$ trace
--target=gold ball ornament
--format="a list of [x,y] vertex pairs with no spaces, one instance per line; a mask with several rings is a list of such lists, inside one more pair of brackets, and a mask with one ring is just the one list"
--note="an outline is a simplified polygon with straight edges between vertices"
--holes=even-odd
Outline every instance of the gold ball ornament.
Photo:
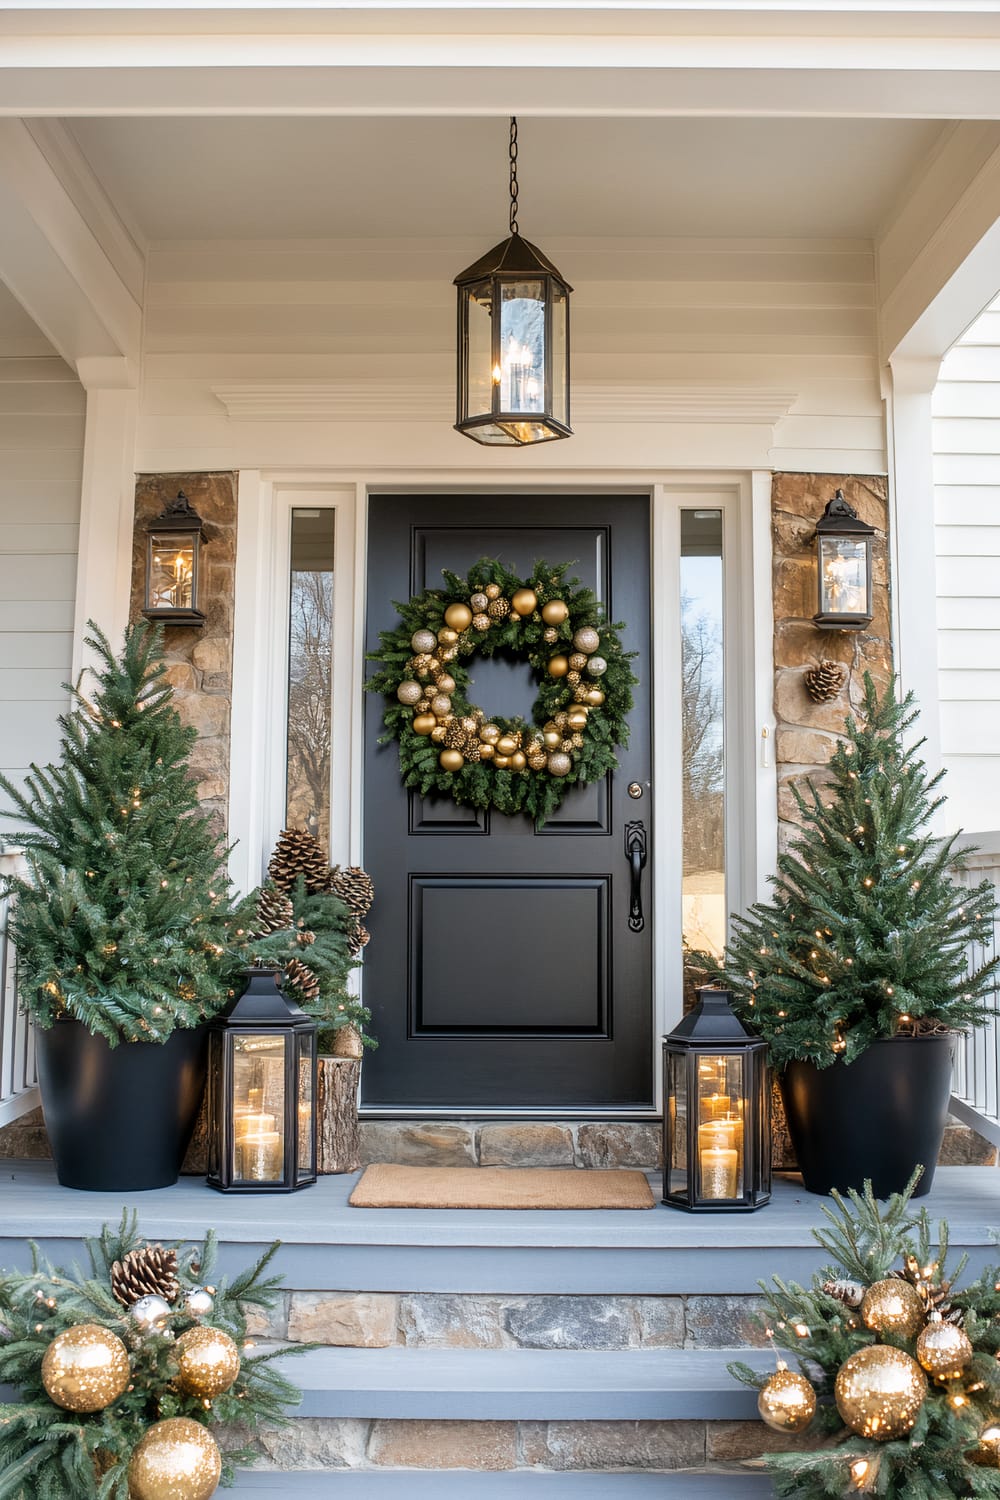
[[481,633],[485,633],[490,629],[491,623],[490,617],[484,612],[479,612],[473,618],[472,625],[475,630]]
[[558,631],[554,628],[545,628],[543,635],[543,639],[548,644],[554,644],[558,639]]
[[494,600],[500,597],[502,591],[500,585],[493,583],[489,583],[483,591],[486,596],[488,601]]
[[494,759],[495,753],[494,746],[490,743],[481,743],[479,749],[480,759],[485,761]]
[[148,1429],[134,1450],[128,1469],[129,1500],[209,1500],[216,1492],[222,1473],[221,1453],[214,1437],[202,1424],[191,1419],[180,1417],[160,1421]]
[[549,754],[547,760],[547,768],[550,774],[559,777],[567,775],[572,767],[572,761],[570,755],[563,751],[557,750]]
[[529,616],[535,611],[538,602],[536,593],[527,587],[515,591],[511,597],[511,604],[514,612],[523,617]]
[[494,765],[499,769],[508,769],[510,766],[510,757],[499,753],[494,755]]
[[543,731],[543,743],[548,750],[553,750],[557,749],[561,741],[561,735],[556,729]]
[[412,650],[416,653],[422,655],[433,653],[437,643],[435,635],[429,629],[419,629],[413,635],[410,642]]
[[516,749],[510,758],[510,769],[517,771],[524,770],[527,764],[527,758],[523,752]]
[[571,709],[568,714],[567,721],[568,727],[574,731],[581,731],[586,727],[588,716],[587,712],[583,707]]
[[469,601],[470,607],[475,614],[484,614],[488,605],[488,598],[484,592],[478,591],[472,594]]
[[442,627],[438,632],[437,639],[439,643],[446,646],[455,644],[458,639],[458,631],[447,627]]
[[587,694],[587,702],[590,706],[595,707],[601,706],[605,700],[605,694],[601,689],[591,688]]
[[498,726],[492,723],[486,723],[480,728],[479,735],[481,740],[485,743],[496,745],[501,737],[501,731]]
[[130,1378],[129,1356],[125,1346],[113,1332],[99,1325],[83,1323],[67,1329],[56,1335],[46,1350],[42,1362],[42,1380],[46,1393],[57,1406],[74,1413],[90,1413],[104,1409],[124,1393]]
[[516,739],[512,736],[508,735],[502,735],[496,742],[496,750],[499,755],[506,756],[512,756],[518,747]]
[[211,1399],[229,1390],[240,1372],[240,1358],[238,1349],[232,1338],[222,1330],[206,1326],[188,1329],[177,1341],[176,1354],[178,1365],[177,1385],[186,1393],[204,1399]]
[[783,1433],[800,1433],[806,1430],[814,1419],[817,1408],[817,1397],[815,1389],[803,1375],[782,1367],[769,1378],[759,1393],[758,1410],[762,1420],[772,1430]]
[[597,650],[600,644],[600,639],[598,631],[592,627],[582,627],[573,634],[573,644],[578,652],[589,655]]
[[862,1320],[866,1327],[879,1334],[890,1333],[906,1339],[913,1339],[924,1324],[926,1314],[924,1304],[916,1288],[910,1283],[897,1278],[888,1278],[875,1283],[865,1291],[860,1310]]
[[590,676],[597,677],[604,675],[607,670],[607,661],[602,657],[595,655],[589,658],[587,665],[587,671]]
[[423,695],[423,690],[417,682],[408,680],[399,684],[396,695],[400,703],[406,706],[413,706]]
[[939,1313],[933,1313],[917,1340],[916,1352],[919,1364],[930,1375],[946,1379],[956,1378],[966,1369],[972,1359],[973,1351],[971,1342],[965,1332],[951,1323],[944,1321]]
[[552,599],[542,606],[541,612],[542,618],[546,625],[553,627],[561,625],[566,619],[569,613],[568,607],[562,599]]
[[548,673],[554,677],[563,677],[569,672],[569,664],[566,656],[561,654],[551,657],[548,663]]
[[451,700],[447,695],[441,694],[436,694],[431,701],[431,711],[439,718],[444,718],[451,712]]
[[468,628],[472,622],[473,612],[466,603],[455,603],[445,608],[444,617],[447,626],[456,632],[460,632]]
[[1000,1424],[991,1421],[980,1431],[977,1448],[967,1455],[977,1465],[985,1467],[1000,1468]]
[[446,732],[445,726],[436,723],[436,727],[431,732],[430,739],[437,744],[443,742]]
[[423,736],[431,735],[436,726],[436,719],[434,715],[429,713],[424,713],[415,715],[413,722],[413,729],[416,734]]
[[454,693],[456,686],[455,680],[451,675],[444,673],[437,679],[436,686],[438,692],[443,695],[448,696]]
[[882,1441],[903,1436],[912,1429],[928,1391],[926,1377],[917,1362],[903,1351],[891,1346],[877,1344],[857,1351],[847,1359],[836,1377],[835,1388],[836,1405],[845,1424],[858,1435]]
[[445,749],[440,754],[439,758],[440,764],[444,770],[454,773],[460,770],[464,764],[464,758],[461,752],[456,749]]

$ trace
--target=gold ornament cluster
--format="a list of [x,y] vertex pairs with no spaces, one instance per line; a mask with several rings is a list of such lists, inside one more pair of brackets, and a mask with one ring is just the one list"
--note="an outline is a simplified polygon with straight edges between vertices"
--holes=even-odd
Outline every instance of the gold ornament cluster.
[[204,1426],[192,1419],[180,1417],[162,1420],[150,1427],[136,1446],[129,1464],[128,1479],[130,1500],[209,1500],[218,1487],[222,1470],[221,1454],[216,1440]]
[[112,1331],[100,1325],[85,1322],[66,1329],[54,1337],[45,1352],[42,1363],[42,1381],[49,1398],[59,1407],[75,1413],[93,1413],[104,1409],[118,1399],[126,1390],[130,1379],[130,1364],[127,1348]]
[[[503,731],[477,708],[462,717],[452,711],[452,697],[457,687],[448,665],[458,657],[460,636],[470,628],[483,633],[514,615],[525,619],[540,609],[537,595],[532,588],[518,588],[507,599],[498,584],[491,583],[471,593],[468,602],[454,602],[444,610],[444,624],[436,633],[424,627],[413,632],[410,642],[413,654],[406,666],[409,674],[395,690],[398,701],[413,712],[412,730],[440,745],[439,764],[444,771],[455,773],[467,763],[490,762],[499,770],[546,772],[560,778],[570,774],[591,711],[605,704],[605,694],[599,683],[607,669],[607,660],[598,654],[601,636],[593,626],[582,626],[573,633],[571,654],[559,652],[550,656],[547,667],[550,677],[566,680],[573,693],[571,706],[556,713],[541,729]],[[543,637],[548,645],[558,642],[558,629],[570,615],[568,603],[559,597],[544,602],[539,611],[546,628]]]

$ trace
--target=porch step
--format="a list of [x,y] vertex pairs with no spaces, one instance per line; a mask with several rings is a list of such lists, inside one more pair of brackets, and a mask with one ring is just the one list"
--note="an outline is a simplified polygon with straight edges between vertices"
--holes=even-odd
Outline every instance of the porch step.
[[369,1470],[337,1470],[333,1472],[290,1471],[280,1474],[243,1470],[228,1495],[255,1500],[327,1500],[331,1495],[344,1493],[353,1500],[465,1500],[514,1500],[537,1496],[539,1500],[763,1500],[774,1495],[771,1483],[765,1475],[728,1471],[713,1473],[686,1471],[675,1473],[567,1473],[514,1471],[491,1473],[466,1470],[430,1471],[409,1468],[376,1473]]
[[369,1470],[337,1470],[333,1472],[290,1471],[280,1474],[243,1470],[228,1495],[255,1500],[329,1500],[331,1493],[344,1493],[353,1500],[465,1500],[514,1500],[537,1496],[539,1500],[764,1500],[774,1494],[767,1476],[731,1471],[704,1473],[689,1471],[674,1473],[567,1473],[514,1471],[491,1473],[466,1470],[430,1471],[409,1468],[376,1473]]
[[[755,1392],[736,1384],[725,1368],[733,1353],[713,1350],[639,1350],[624,1352],[493,1350],[384,1349],[317,1349],[282,1363],[282,1369],[304,1391],[297,1417],[450,1420],[599,1421],[756,1420]],[[775,1360],[769,1351],[740,1352],[756,1368],[771,1369]]]

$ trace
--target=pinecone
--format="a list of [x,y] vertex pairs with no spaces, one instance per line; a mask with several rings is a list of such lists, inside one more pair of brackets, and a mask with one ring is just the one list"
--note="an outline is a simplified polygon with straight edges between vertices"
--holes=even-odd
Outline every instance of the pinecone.
[[355,928],[348,938],[348,946],[351,956],[356,957],[361,950],[368,944],[371,935],[361,922],[358,922]]
[[467,738],[467,732],[459,720],[450,720],[445,726],[444,745],[449,748],[464,750]]
[[361,867],[353,866],[342,869],[338,865],[330,871],[330,889],[348,909],[354,917],[360,921],[369,911],[374,901],[375,891],[371,879]]
[[839,1278],[823,1282],[822,1290],[829,1295],[836,1298],[850,1308],[855,1309],[859,1308],[863,1299],[865,1289],[862,1284],[848,1279]]
[[490,600],[487,612],[490,618],[496,620],[503,620],[510,614],[510,606],[509,601],[501,597]]
[[581,673],[586,666],[588,658],[586,654],[581,652],[573,652],[569,658],[569,665],[570,669]]
[[467,762],[472,763],[479,763],[481,760],[481,751],[478,739],[470,738],[467,743],[463,746],[463,753]]
[[307,893],[312,894],[328,890],[330,874],[326,856],[321,845],[307,830],[291,828],[282,831],[268,866],[268,872],[278,889],[286,893],[292,891],[300,874],[304,876]]
[[964,1320],[964,1313],[959,1309],[953,1308],[950,1301],[951,1280],[938,1280],[939,1268],[937,1261],[923,1268],[915,1256],[909,1254],[905,1257],[904,1270],[891,1272],[894,1278],[907,1281],[916,1288],[923,1302],[927,1313],[938,1312],[945,1321],[961,1326]]
[[296,956],[287,962],[284,973],[285,986],[294,991],[296,999],[303,1005],[317,1001],[320,993],[320,981],[314,972]]
[[836,696],[843,686],[847,676],[847,667],[841,663],[826,658],[805,672],[803,680],[807,693],[814,702],[819,703],[828,701]]
[[130,1308],[144,1296],[154,1294],[172,1304],[180,1290],[177,1274],[177,1252],[172,1249],[165,1249],[158,1243],[126,1253],[121,1261],[114,1261],[111,1271],[111,1289],[116,1300],[126,1308]]
[[261,888],[257,903],[254,929],[251,935],[254,938],[263,938],[273,933],[294,926],[294,914],[292,902],[284,892],[271,885],[266,885]]

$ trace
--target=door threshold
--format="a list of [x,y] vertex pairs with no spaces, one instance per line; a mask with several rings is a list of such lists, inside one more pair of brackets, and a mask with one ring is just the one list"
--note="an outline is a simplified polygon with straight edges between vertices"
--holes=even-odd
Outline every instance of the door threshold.
[[600,1107],[588,1108],[579,1106],[565,1109],[522,1107],[444,1107],[389,1105],[372,1106],[362,1104],[359,1109],[359,1120],[373,1119],[414,1120],[451,1119],[462,1120],[537,1120],[629,1122],[660,1122],[662,1113],[651,1107],[629,1109]]

